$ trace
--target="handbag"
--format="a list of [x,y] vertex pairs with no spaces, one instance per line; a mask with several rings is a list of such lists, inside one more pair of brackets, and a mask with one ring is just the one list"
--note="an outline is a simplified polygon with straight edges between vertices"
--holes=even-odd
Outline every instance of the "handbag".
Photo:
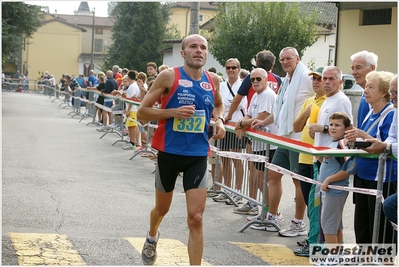
[[[357,168],[356,157],[352,156],[350,156],[345,162],[342,167],[342,170],[349,174],[349,175],[353,175],[357,173]],[[369,133],[374,127],[381,119],[381,118],[385,117],[387,113],[393,110],[394,109],[391,105],[391,107],[387,107],[375,121],[370,126],[366,132],[367,133]]]

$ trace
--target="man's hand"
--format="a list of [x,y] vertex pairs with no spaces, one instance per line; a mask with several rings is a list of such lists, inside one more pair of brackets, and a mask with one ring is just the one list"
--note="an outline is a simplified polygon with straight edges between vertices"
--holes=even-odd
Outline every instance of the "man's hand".
[[324,126],[316,123],[312,124],[311,124],[308,126],[309,130],[309,136],[313,139],[314,139],[315,133],[318,132],[323,132],[324,128]]
[[187,119],[194,115],[195,111],[195,107],[194,105],[190,105],[188,106],[182,106],[174,109],[173,113],[173,117],[181,119]]
[[225,130],[223,122],[219,119],[218,121],[217,119],[213,128],[213,134],[212,138],[215,140],[223,139],[225,135]]
[[366,139],[363,141],[370,142],[371,142],[371,146],[370,146],[366,148],[361,148],[364,150],[372,154],[379,154],[384,152],[387,143],[381,141],[377,139]]
[[254,119],[252,123],[251,124],[251,128],[261,127],[265,126],[265,122],[264,120]]

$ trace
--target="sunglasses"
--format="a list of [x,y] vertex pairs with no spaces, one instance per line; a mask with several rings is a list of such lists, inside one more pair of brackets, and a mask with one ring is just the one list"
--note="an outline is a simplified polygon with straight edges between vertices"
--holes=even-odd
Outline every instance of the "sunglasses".
[[235,66],[226,66],[227,71],[228,70],[233,69],[231,70],[235,70],[239,67]]
[[251,83],[253,83],[255,80],[259,82],[262,81],[263,78],[261,77],[253,77],[255,78],[250,78]]
[[322,77],[311,76],[313,77],[311,78],[313,81],[317,81],[321,82],[322,81]]

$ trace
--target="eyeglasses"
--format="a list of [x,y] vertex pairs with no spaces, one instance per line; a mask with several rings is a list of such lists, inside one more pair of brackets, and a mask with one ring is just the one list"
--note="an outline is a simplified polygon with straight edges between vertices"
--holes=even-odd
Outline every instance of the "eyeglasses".
[[262,81],[263,77],[252,77],[254,78],[250,78],[251,83],[253,83],[255,80],[259,82]]
[[239,67],[235,66],[226,66],[227,71],[228,70],[233,69],[231,70],[235,70]]
[[312,76],[312,78],[310,78],[314,81],[318,81],[321,82],[322,81],[322,77]]
[[397,96],[397,91],[395,90],[391,90],[388,92],[392,95]]
[[279,61],[281,62],[288,61],[298,56],[295,55],[290,57],[284,58],[280,58]]

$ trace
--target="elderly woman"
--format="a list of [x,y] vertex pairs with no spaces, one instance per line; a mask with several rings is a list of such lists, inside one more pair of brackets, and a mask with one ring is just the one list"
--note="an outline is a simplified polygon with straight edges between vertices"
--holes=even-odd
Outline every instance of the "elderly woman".
[[[349,141],[355,141],[356,138],[367,139],[377,138],[383,141],[388,137],[389,130],[394,114],[394,107],[390,102],[389,85],[394,75],[390,72],[378,71],[372,71],[366,75],[366,85],[364,93],[367,102],[371,105],[371,109],[365,118],[359,129],[353,129],[346,132],[345,138]],[[374,215],[375,211],[375,198],[377,197],[358,193],[354,193],[355,213],[354,224],[356,240],[356,244],[367,243],[372,243]],[[360,157],[356,159],[357,165],[357,176],[355,176],[354,185],[357,187],[375,189],[377,188],[377,179],[378,158],[362,158]],[[384,178],[383,194],[385,198],[390,195],[396,192],[397,172],[397,165],[395,160],[395,164],[387,164],[389,170],[392,169],[392,173],[388,170]],[[392,228],[384,223],[385,216],[381,214],[378,239],[378,243],[392,243]],[[384,227],[386,232],[384,233]]]

